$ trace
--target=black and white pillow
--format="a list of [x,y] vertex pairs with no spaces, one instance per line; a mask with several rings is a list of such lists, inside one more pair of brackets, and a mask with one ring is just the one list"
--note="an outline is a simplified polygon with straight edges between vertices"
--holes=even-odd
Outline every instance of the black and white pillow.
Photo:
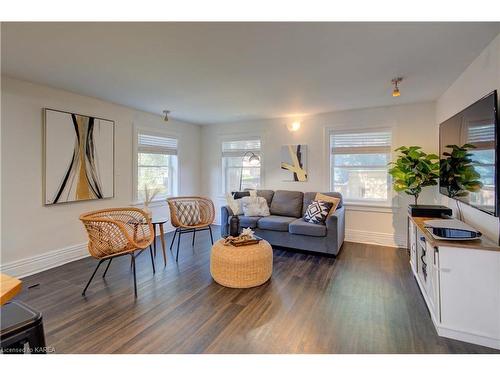
[[324,224],[329,212],[333,205],[333,203],[319,200],[316,200],[311,202],[306,211],[304,215],[304,220],[310,223],[317,224]]

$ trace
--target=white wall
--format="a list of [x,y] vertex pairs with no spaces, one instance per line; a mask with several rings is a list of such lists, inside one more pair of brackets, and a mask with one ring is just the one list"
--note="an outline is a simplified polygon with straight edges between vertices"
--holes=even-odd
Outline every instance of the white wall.
[[[494,90],[500,90],[500,34],[486,48],[436,102],[436,123],[439,124]],[[499,235],[499,219],[466,205],[461,205],[465,221],[482,232],[495,241],[498,241]],[[456,209],[456,204],[454,200],[449,200],[443,196],[442,202],[451,208]]]
[[[199,194],[200,178],[200,126],[172,120],[166,123],[159,116],[76,94],[2,76],[1,121],[2,131],[1,164],[2,168],[1,213],[2,218],[1,259],[2,271],[15,275],[23,275],[37,271],[42,267],[47,268],[57,265],[57,258],[67,261],[86,255],[86,235],[78,218],[82,212],[108,207],[129,206],[133,199],[132,173],[133,169],[133,124],[156,130],[167,130],[179,138],[179,167],[180,171],[179,194],[184,195]],[[49,206],[44,206],[42,198],[42,111],[44,107],[97,116],[115,121],[115,198],[98,201],[81,202]],[[165,203],[154,211],[169,213]]]
[[[264,188],[309,191],[329,191],[329,153],[326,132],[329,127],[360,129],[393,127],[393,149],[402,145],[419,145],[429,152],[436,152],[438,132],[435,123],[435,107],[433,102],[417,104],[334,112],[301,119],[302,127],[298,132],[292,133],[287,130],[285,125],[295,119],[277,119],[206,126],[202,128],[202,190],[204,194],[211,197],[216,204],[218,215],[220,206],[226,203],[221,194],[221,158],[220,143],[223,139],[244,135],[260,135],[262,140],[262,152]],[[405,195],[393,200],[394,208],[370,208],[349,206],[346,216],[346,235],[348,240],[354,241],[378,243],[388,245],[404,245],[406,240],[406,212],[409,201]],[[280,156],[281,146],[285,144],[298,144],[308,145],[308,181],[304,183],[281,181]],[[435,191],[429,188],[421,197],[420,202],[429,204],[435,202]]]

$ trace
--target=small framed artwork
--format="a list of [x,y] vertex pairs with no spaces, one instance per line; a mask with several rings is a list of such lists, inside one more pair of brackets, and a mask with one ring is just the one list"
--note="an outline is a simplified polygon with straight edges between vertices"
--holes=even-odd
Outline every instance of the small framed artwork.
[[281,168],[283,171],[283,181],[305,182],[308,178],[307,171],[307,145],[284,145],[281,149]]
[[45,205],[110,198],[114,197],[114,121],[84,115],[45,108],[43,112],[44,122],[44,164],[43,169],[44,201]]

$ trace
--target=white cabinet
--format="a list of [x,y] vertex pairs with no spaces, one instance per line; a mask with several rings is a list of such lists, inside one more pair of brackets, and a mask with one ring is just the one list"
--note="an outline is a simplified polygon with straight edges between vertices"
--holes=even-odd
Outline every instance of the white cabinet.
[[413,271],[415,273],[417,272],[417,268],[418,262],[417,257],[416,236],[416,226],[410,221],[408,221],[409,226],[408,230],[409,240],[408,242],[410,254],[410,264]]
[[453,241],[436,241],[418,220],[409,219],[409,244],[411,268],[427,305],[438,334],[442,336],[495,348],[500,350],[500,251],[488,242],[488,248],[481,248],[480,245],[486,243],[468,241],[469,246]]

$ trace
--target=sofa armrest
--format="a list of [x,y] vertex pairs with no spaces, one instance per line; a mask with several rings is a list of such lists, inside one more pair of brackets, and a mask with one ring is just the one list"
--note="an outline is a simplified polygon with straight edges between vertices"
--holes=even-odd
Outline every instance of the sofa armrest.
[[342,208],[337,209],[334,214],[327,218],[326,223],[327,231],[327,235],[330,239],[336,243],[336,254],[339,251],[344,241],[345,235],[345,207],[340,207]]
[[233,211],[231,209],[228,205],[224,205],[226,206],[221,206],[221,217],[220,215],[221,224],[220,222],[221,228],[221,236],[225,236],[229,235],[229,225],[228,223],[229,217],[233,215]]

